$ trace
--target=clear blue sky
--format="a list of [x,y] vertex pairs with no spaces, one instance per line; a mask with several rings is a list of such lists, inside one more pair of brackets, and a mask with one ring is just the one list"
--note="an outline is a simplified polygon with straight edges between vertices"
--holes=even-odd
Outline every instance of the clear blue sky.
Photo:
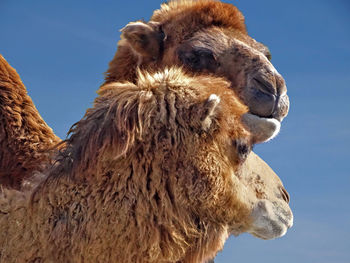
[[[291,102],[290,113],[283,123],[280,135],[271,142],[258,146],[254,149],[280,176],[291,196],[291,204],[295,217],[295,224],[285,237],[271,241],[259,240],[248,235],[230,238],[215,261],[219,263],[233,262],[306,263],[350,263],[350,153],[350,2],[346,0],[310,0],[306,1],[256,0],[238,0],[234,2],[244,14],[250,35],[269,46],[272,53],[272,62],[286,80]],[[96,91],[103,80],[103,74],[116,49],[120,29],[129,22],[141,19],[148,20],[153,10],[159,7],[160,1],[81,1],[49,1],[45,0],[27,1],[0,0],[0,52],[19,73],[42,116],[62,139],[71,125],[82,117],[86,109],[91,106]]]

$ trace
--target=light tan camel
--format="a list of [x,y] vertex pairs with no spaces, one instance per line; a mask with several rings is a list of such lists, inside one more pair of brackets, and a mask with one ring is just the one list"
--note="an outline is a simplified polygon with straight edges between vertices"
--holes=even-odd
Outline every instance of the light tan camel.
[[[93,108],[87,110],[86,116],[72,128],[64,150],[58,155],[54,166],[35,178],[26,191],[3,190],[0,197],[0,262],[203,262],[215,256],[229,235],[247,232],[264,239],[276,238],[284,234],[292,224],[292,214],[288,204],[288,196],[279,179],[265,163],[254,154],[249,154],[255,135],[254,130],[248,131],[241,122],[241,116],[247,113],[247,109],[229,87],[231,83],[221,78],[202,75],[191,77],[176,67],[153,74],[139,73],[136,84],[114,82],[101,87]],[[268,133],[265,140],[272,136]]]

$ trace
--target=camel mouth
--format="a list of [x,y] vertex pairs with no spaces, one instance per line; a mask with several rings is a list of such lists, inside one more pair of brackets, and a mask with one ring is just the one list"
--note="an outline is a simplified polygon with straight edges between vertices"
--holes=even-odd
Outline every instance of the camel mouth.
[[267,131],[266,127],[267,129],[268,127],[269,139],[268,137],[267,141],[272,139],[276,137],[279,134],[281,126],[281,121],[278,119],[271,116],[272,117],[264,117],[256,115],[260,120],[265,127],[265,131]]
[[293,222],[288,222],[282,218],[278,217],[281,221],[277,222],[270,223],[269,227],[266,228],[269,230],[263,229],[257,229],[247,232],[249,233],[255,237],[260,238],[258,239],[269,240],[279,238],[284,236],[293,225]]
[[269,236],[261,235],[257,232],[251,231],[253,232],[248,232],[252,235],[257,238],[265,240],[269,240],[278,238],[282,237],[286,234],[288,229],[286,229],[278,235],[274,236],[273,235]]
[[250,111],[249,110],[249,114],[255,115],[255,116],[260,118],[260,119],[268,121],[269,120],[274,120],[279,122],[280,123],[282,122],[283,118],[281,117],[277,117],[272,115],[266,116],[261,115],[254,113]]
[[253,85],[248,85],[244,91],[242,99],[244,103],[248,106],[250,113],[259,117],[270,119],[275,119],[281,122],[287,116],[289,109],[289,98],[285,91],[283,94],[276,93],[272,93],[271,88],[267,83],[265,86],[255,84]]
[[251,132],[254,144],[255,143],[260,143],[268,141],[276,137],[280,130],[281,124],[281,123],[278,119],[271,117],[266,117],[257,115],[250,112],[244,114],[241,119],[243,124],[247,129],[247,130]]
[[252,215],[254,222],[252,228],[248,232],[254,236],[258,238],[266,240],[278,238],[284,236],[287,232],[293,225],[293,215],[289,207],[289,206],[282,205],[278,202],[271,202],[267,200],[260,200],[256,205],[253,210]]

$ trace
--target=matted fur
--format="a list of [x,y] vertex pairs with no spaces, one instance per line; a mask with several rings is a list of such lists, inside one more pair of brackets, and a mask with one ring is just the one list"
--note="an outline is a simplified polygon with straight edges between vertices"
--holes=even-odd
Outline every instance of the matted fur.
[[[221,249],[228,234],[228,227],[243,231],[250,222],[249,218],[250,210],[236,196],[237,187],[230,176],[241,164],[231,144],[237,139],[249,142],[250,134],[240,125],[240,116],[248,110],[239,102],[228,87],[229,83],[222,79],[206,76],[191,77],[184,75],[180,69],[170,69],[158,74],[139,73],[138,83],[114,83],[101,87],[93,108],[89,109],[84,118],[73,127],[65,148],[54,166],[34,190],[29,205],[27,201],[29,193],[6,190],[2,192],[0,200],[0,260],[4,262],[199,262],[214,257],[217,251]],[[203,127],[203,121],[208,115],[207,108],[208,99],[213,92],[222,99],[219,104],[210,114],[211,125]]]
[[52,130],[41,117],[27,93],[26,89],[17,73],[0,54],[0,184],[9,187],[19,188],[23,179],[32,176],[33,172],[37,170],[41,170],[50,159],[50,154],[46,151],[61,140],[55,135]]

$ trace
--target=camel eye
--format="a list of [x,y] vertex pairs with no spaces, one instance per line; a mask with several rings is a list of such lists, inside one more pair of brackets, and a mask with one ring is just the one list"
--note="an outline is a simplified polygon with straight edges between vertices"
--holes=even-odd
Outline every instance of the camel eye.
[[252,147],[247,141],[243,140],[237,139],[233,141],[233,145],[236,150],[238,159],[241,162],[243,162],[247,157],[251,151],[252,149]]
[[183,62],[188,65],[192,67],[194,67],[199,64],[200,60],[200,59],[197,54],[193,53],[188,53],[190,54],[186,54],[183,58]]
[[265,53],[265,55],[270,62],[272,58],[272,57],[270,52],[268,51],[269,52]]
[[207,69],[209,70],[217,64],[215,63],[217,63],[211,50],[204,48],[194,48],[193,50],[187,51],[179,52],[179,59],[187,66],[194,70],[202,70]]

